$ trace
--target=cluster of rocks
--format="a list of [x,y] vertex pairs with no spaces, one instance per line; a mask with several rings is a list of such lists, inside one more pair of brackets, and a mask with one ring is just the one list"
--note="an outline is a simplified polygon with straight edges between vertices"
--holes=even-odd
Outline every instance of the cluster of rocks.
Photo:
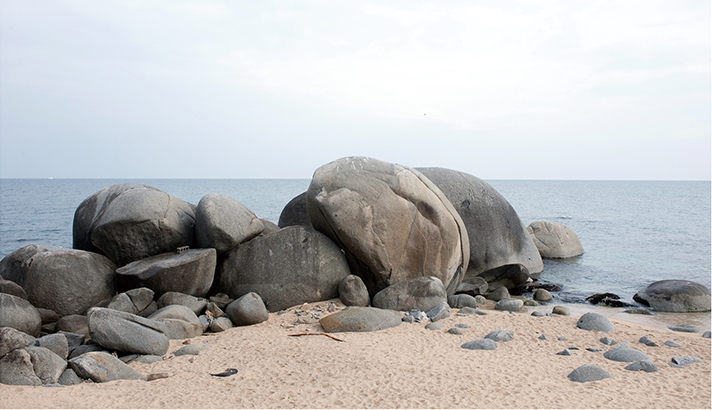
[[[419,311],[435,322],[449,314],[449,308],[474,309],[488,299],[496,301],[496,310],[520,311],[525,301],[510,295],[525,289],[534,290],[532,303],[546,303],[552,296],[547,289],[527,287],[543,269],[542,257],[567,258],[584,252],[573,231],[559,224],[538,221],[525,228],[511,205],[487,183],[469,174],[441,168],[412,168],[364,157],[347,157],[317,168],[307,191],[290,201],[283,210],[278,225],[261,219],[239,202],[222,194],[207,194],[196,206],[148,185],[129,183],[109,186],[85,199],[75,211],[73,226],[73,250],[32,244],[12,252],[0,261],[0,325],[37,337],[65,332],[84,335],[83,348],[77,347],[73,353],[94,349],[137,355],[161,356],[169,339],[191,338],[208,331],[217,332],[266,320],[269,312],[339,297],[350,309],[318,319],[326,331],[373,331],[403,320],[398,311]],[[11,349],[9,363],[32,362],[25,345]],[[640,297],[658,309],[653,290]],[[682,290],[698,300],[698,290],[687,287]],[[687,299],[674,301],[688,307]],[[78,376],[86,375],[70,365]]]

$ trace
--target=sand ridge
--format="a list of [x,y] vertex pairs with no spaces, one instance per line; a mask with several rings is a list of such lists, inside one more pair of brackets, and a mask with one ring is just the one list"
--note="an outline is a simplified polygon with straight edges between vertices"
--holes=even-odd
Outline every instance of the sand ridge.
[[[513,314],[491,310],[487,316],[457,316],[457,309],[444,321],[446,328],[436,331],[425,329],[425,323],[403,324],[397,327],[370,333],[336,333],[343,343],[320,335],[292,337],[288,334],[323,331],[318,323],[296,324],[298,306],[282,314],[272,313],[267,322],[190,339],[172,341],[164,361],[150,364],[132,363],[132,367],[145,377],[154,373],[168,373],[170,377],[151,381],[118,381],[101,384],[91,383],[59,388],[0,385],[0,407],[9,408],[710,408],[712,389],[710,373],[710,340],[694,334],[647,328],[638,324],[612,319],[617,331],[609,333],[585,331],[575,327],[578,316],[533,317],[527,312]],[[646,353],[660,368],[656,374],[623,370],[627,364],[604,359],[603,352],[588,352],[586,347],[610,349],[599,341],[604,335]],[[463,343],[481,338],[497,328],[514,331],[514,340],[500,343],[494,351],[472,351],[459,348]],[[567,375],[582,364],[595,364],[610,372],[611,379],[581,384],[568,381]],[[208,343],[212,347],[196,356],[173,356],[186,343]],[[679,369],[667,365],[673,356],[698,356],[702,361]],[[463,336],[445,333],[449,328],[458,323],[469,325]],[[237,375],[223,378],[210,376],[229,368],[238,369]],[[643,336],[650,336],[660,347],[649,347],[637,342]],[[345,307],[335,300],[310,305],[322,311],[333,301],[340,310]],[[578,347],[570,357],[555,354],[570,346]],[[661,345],[668,340],[675,340],[681,347],[673,348]],[[548,340],[538,339],[544,333]]]

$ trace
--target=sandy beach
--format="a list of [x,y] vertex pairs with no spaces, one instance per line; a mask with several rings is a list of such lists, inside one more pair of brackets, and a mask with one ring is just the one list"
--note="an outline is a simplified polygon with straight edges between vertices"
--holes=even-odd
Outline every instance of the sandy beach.
[[[538,307],[512,314],[484,308],[488,316],[458,315],[454,308],[451,317],[443,320],[446,326],[436,331],[425,329],[426,323],[404,323],[397,327],[373,333],[334,333],[341,342],[322,335],[290,336],[298,333],[323,331],[318,323],[294,325],[298,318],[295,311],[302,306],[289,309],[283,314],[271,313],[268,322],[189,339],[173,341],[164,361],[151,364],[131,363],[132,367],[145,377],[165,372],[169,377],[150,381],[119,381],[52,388],[0,385],[0,407],[7,408],[711,408],[710,340],[694,334],[644,326],[612,318],[617,331],[609,333],[587,331],[575,328],[579,315],[575,310],[571,316],[533,317],[531,309],[546,310],[551,307]],[[657,364],[659,372],[651,373],[623,370],[627,364],[605,359],[602,353],[611,348],[598,341],[605,336],[644,352]],[[463,343],[481,338],[497,328],[514,331],[514,341],[500,342],[494,351],[473,351],[460,348]],[[574,383],[566,376],[583,364],[596,364],[613,376],[600,382]],[[184,344],[207,343],[212,347],[196,356],[173,356]],[[696,356],[703,360],[678,369],[668,365],[673,356]],[[469,325],[463,336],[445,332],[456,324]],[[210,376],[230,368],[238,369],[237,374],[225,378]],[[643,336],[648,336],[660,346],[651,348],[637,341]],[[308,305],[311,311],[325,310],[330,301]],[[555,354],[571,346],[579,347],[570,357]],[[681,347],[675,348],[662,345],[670,339]],[[585,348],[603,348],[603,352],[589,352]],[[345,307],[335,300],[338,309]],[[548,340],[538,339],[543,333]]]

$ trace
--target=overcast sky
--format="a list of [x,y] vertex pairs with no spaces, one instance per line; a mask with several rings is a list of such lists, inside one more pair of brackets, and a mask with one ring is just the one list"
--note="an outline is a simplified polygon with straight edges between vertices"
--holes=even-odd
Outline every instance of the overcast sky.
[[66,1],[0,0],[0,178],[310,178],[317,167],[344,156],[361,155],[411,166],[437,166],[461,170],[486,179],[710,179],[711,135],[711,1],[572,1],[381,1],[372,3],[357,1]]

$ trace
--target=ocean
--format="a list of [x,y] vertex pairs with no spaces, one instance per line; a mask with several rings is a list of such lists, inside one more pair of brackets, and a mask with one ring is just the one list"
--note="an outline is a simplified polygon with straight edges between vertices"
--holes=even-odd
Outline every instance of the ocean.
[[[510,202],[525,225],[538,220],[546,220],[565,224],[577,234],[585,250],[582,256],[565,260],[544,260],[544,271],[538,279],[560,285],[563,291],[556,298],[560,302],[581,303],[586,296],[600,292],[611,292],[632,303],[632,296],[649,283],[665,279],[686,279],[711,287],[711,183],[703,181],[597,181],[488,180],[490,184]],[[100,179],[0,179],[0,258],[25,245],[38,244],[71,248],[73,216],[77,206],[87,197],[109,185],[125,182],[138,182],[153,186],[196,205],[204,194],[221,193],[231,197],[248,207],[260,217],[277,223],[282,209],[291,199],[306,190],[311,180],[305,179],[179,179],[112,180]],[[709,322],[709,313],[701,320]]]

